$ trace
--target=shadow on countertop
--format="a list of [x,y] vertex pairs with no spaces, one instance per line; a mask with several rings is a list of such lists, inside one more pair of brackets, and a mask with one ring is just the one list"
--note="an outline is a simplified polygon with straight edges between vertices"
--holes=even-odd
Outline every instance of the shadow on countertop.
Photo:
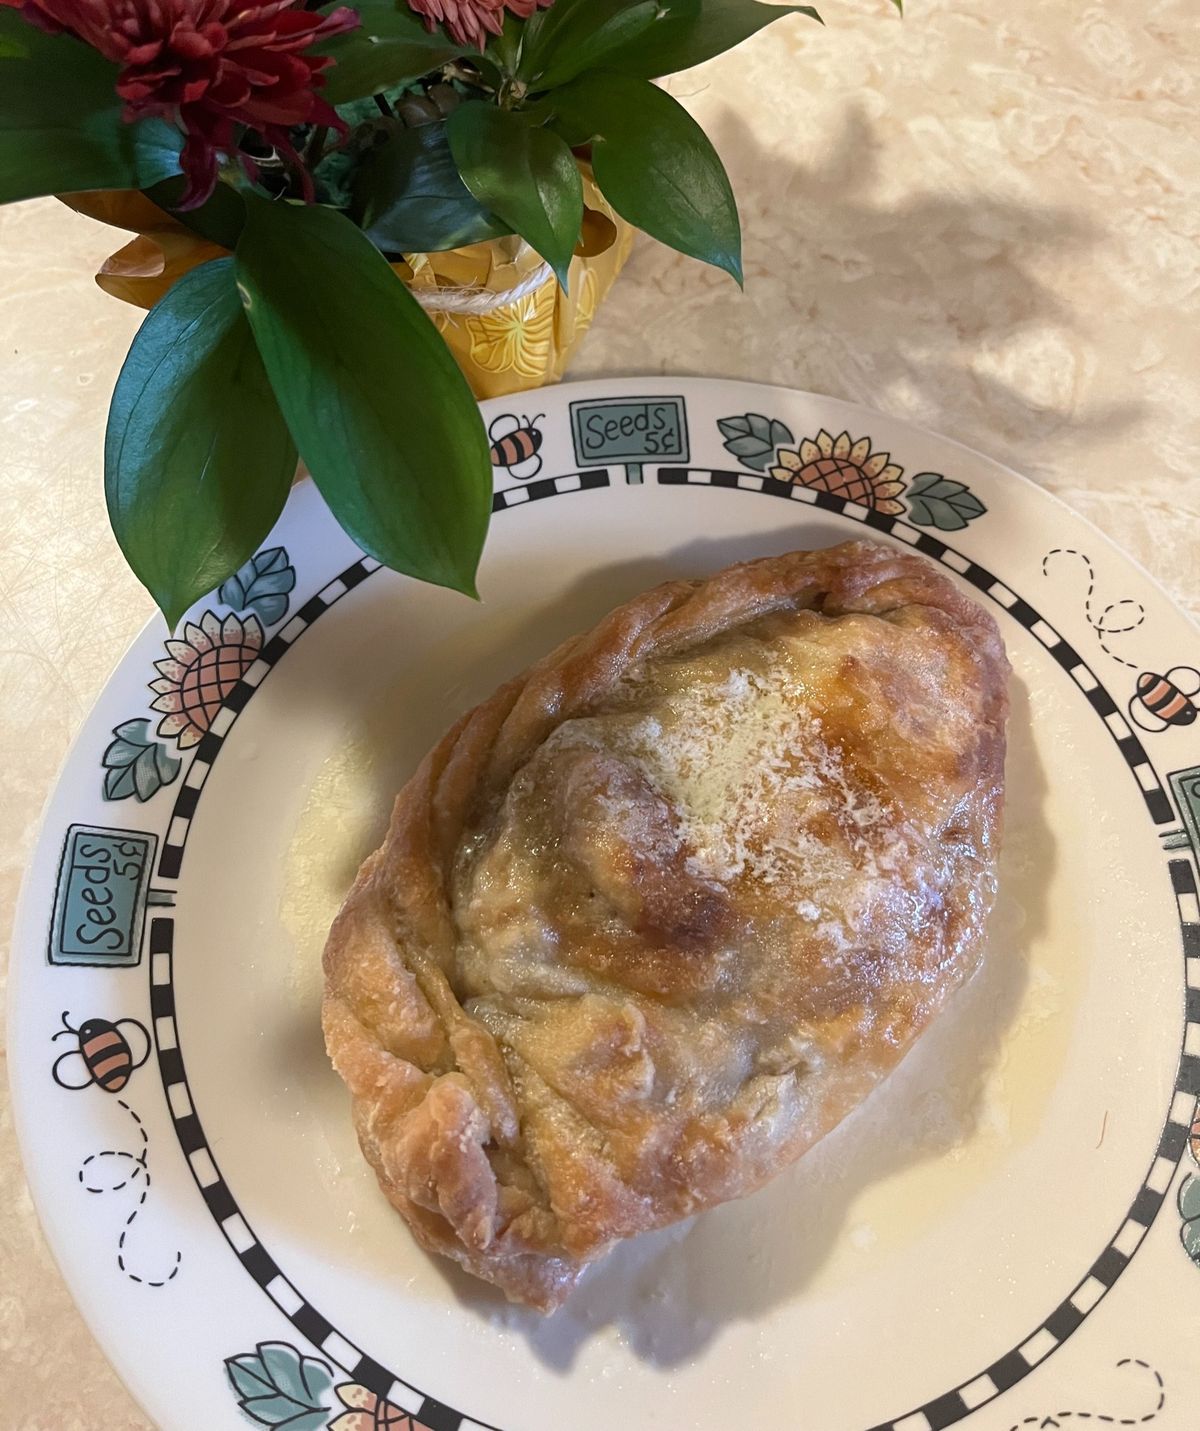
[[[1052,285],[1055,270],[1090,264],[1104,233],[1062,205],[1015,201],[953,174],[944,186],[890,200],[880,141],[860,105],[848,102],[841,131],[818,163],[805,168],[763,147],[736,111],[728,107],[708,127],[731,175],[743,222],[746,286],[743,294],[724,276],[645,241],[638,246],[626,273],[606,302],[606,372],[643,373],[648,350],[658,358],[656,371],[762,381],[819,392],[881,408],[982,448],[1025,471],[1063,429],[1085,432],[1089,445],[1111,437],[1138,420],[1143,408],[1133,400],[1097,405],[1080,398],[1092,338]],[[721,333],[719,367],[713,363],[712,333]],[[647,285],[671,302],[645,302]],[[578,375],[589,373],[586,346]],[[986,427],[971,417],[986,411]],[[997,434],[1010,451],[997,450]]]

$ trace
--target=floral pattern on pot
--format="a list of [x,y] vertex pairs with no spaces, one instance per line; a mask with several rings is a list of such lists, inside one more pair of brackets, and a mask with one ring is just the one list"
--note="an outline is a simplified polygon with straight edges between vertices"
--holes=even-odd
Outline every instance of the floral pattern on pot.
[[986,506],[962,483],[935,472],[920,472],[906,482],[903,467],[886,451],[874,451],[871,436],[852,437],[847,430],[835,436],[823,428],[797,442],[790,429],[780,421],[756,412],[720,418],[718,425],[726,449],[746,467],[784,483],[795,484],[826,493],[888,516],[904,516],[916,526],[931,526],[944,531],[959,531],[986,512]]
[[465,325],[470,338],[470,359],[480,368],[489,373],[513,372],[523,381],[534,382],[545,372],[551,361],[557,293],[557,285],[551,279],[533,292],[492,312],[467,317]]
[[[128,719],[113,729],[113,738],[102,755],[104,799],[116,802],[134,796],[143,803],[177,779],[183,765],[166,742],[183,752],[199,744],[228,696],[260,654],[265,638],[265,629],[284,620],[297,577],[285,547],[275,547],[258,553],[218,589],[217,600],[230,609],[225,615],[210,607],[185,624],[179,636],[166,639],[163,656],[154,663],[156,675],[148,684],[151,716]],[[158,718],[152,735],[151,722]]]

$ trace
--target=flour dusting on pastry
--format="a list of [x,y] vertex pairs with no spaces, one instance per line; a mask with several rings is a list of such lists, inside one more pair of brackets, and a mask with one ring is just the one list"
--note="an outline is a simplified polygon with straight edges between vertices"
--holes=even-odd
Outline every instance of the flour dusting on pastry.
[[798,902],[809,905],[829,854],[828,845],[780,821],[781,811],[819,804],[846,830],[867,862],[874,859],[869,833],[882,827],[887,813],[877,794],[848,777],[841,748],[827,741],[819,718],[782,662],[762,674],[747,669],[733,670],[720,685],[681,690],[673,703],[668,727],[656,716],[647,716],[630,727],[630,755],[641,763],[676,809],[679,834],[689,849],[688,865],[698,875],[727,882],[745,877],[771,885],[784,881],[799,888]]
[[520,1300],[550,1311],[613,1242],[751,1192],[825,1135],[890,1071],[976,965],[991,899],[1002,796],[1007,665],[994,621],[921,558],[865,542],[734,566],[704,581],[670,583],[638,597],[507,685],[455,726],[399,794],[386,843],[362,869],[327,943],[324,1019],[329,1052],[351,1091],[360,1143],[386,1194],[420,1241]]

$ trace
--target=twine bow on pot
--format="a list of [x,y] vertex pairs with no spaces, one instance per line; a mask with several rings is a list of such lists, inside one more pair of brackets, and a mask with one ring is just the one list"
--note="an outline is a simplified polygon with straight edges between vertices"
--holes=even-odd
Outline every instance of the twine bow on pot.
[[[536,388],[559,379],[630,252],[634,230],[614,212],[600,193],[586,165],[580,165],[586,203],[581,238],[569,267],[569,290],[564,294],[548,265],[515,234],[444,252],[408,255],[391,265],[438,328],[479,400]],[[137,191],[103,191],[63,195],[64,202],[79,212],[134,234],[134,238],[105,261],[96,276],[100,288],[124,301],[149,310],[184,272],[228,251],[198,235]]]

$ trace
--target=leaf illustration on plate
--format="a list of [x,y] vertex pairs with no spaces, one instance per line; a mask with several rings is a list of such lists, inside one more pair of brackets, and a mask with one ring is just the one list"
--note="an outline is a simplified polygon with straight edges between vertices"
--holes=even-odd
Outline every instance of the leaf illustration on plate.
[[777,447],[794,442],[793,434],[783,423],[756,413],[718,419],[718,426],[725,439],[723,446],[746,466],[760,471],[765,470]]
[[318,1359],[304,1355],[291,1345],[280,1342],[259,1343],[255,1352],[225,1359],[227,1374],[243,1412],[258,1424],[293,1431],[317,1431],[327,1425],[329,1413],[325,1398],[334,1381],[329,1366]]
[[916,475],[905,495],[908,502],[910,519],[915,525],[931,526],[944,531],[958,531],[987,511],[986,506],[962,483],[949,479],[938,473],[924,472]]
[[1178,1196],[1178,1206],[1183,1222],[1180,1232],[1181,1241],[1189,1257],[1200,1266],[1200,1176],[1191,1175],[1181,1184]]
[[281,546],[261,551],[221,585],[217,596],[222,602],[236,611],[253,610],[268,627],[281,620],[287,611],[289,603],[288,595],[296,585],[296,574],[285,549]]
[[159,789],[172,783],[179,774],[181,762],[169,753],[164,745],[149,734],[149,722],[145,718],[125,722],[113,730],[114,739],[105,750],[102,761],[105,771],[103,786],[104,799],[117,802],[135,795],[140,802],[148,801]]

